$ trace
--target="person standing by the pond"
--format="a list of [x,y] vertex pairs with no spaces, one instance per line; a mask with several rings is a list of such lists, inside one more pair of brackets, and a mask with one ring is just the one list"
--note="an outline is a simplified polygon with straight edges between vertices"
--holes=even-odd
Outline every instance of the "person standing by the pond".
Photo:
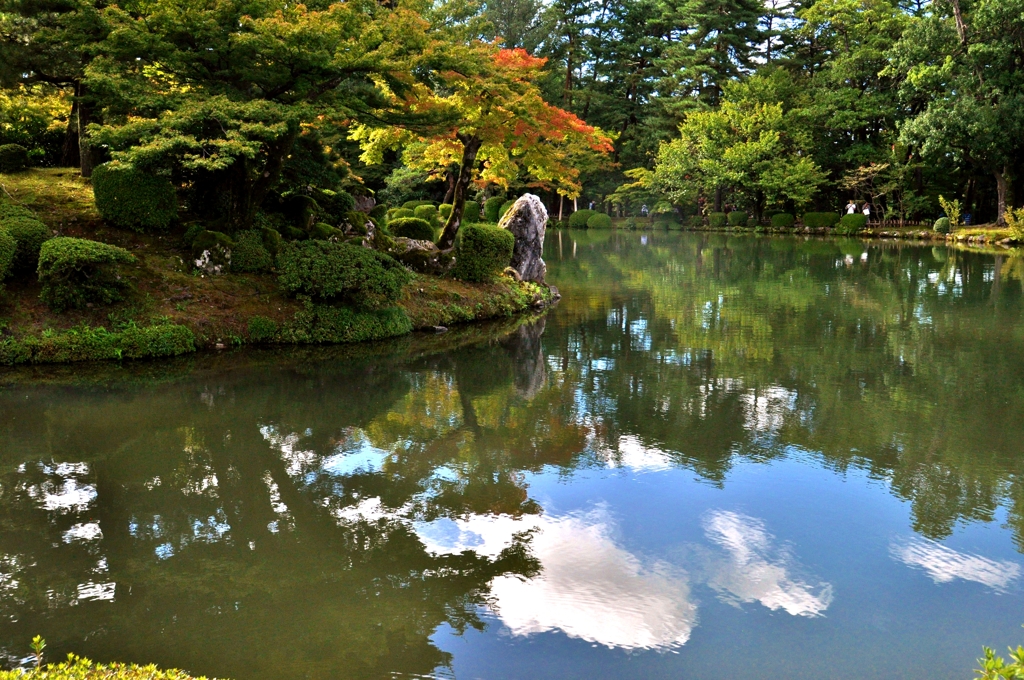
[[863,206],[862,213],[868,221],[870,221],[871,215],[871,204],[867,202]]
[[857,210],[857,204],[852,198],[848,203],[846,210],[847,215],[854,214]]

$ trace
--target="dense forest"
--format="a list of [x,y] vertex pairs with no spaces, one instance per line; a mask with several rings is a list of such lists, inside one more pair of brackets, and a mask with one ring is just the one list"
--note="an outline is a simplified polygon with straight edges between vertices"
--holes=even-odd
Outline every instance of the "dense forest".
[[482,2],[275,0],[0,0],[0,145],[22,145],[34,166],[80,166],[83,175],[110,159],[173,179],[186,211],[248,228],[268,202],[295,192],[342,191],[394,206],[418,199],[455,204],[449,221],[456,229],[465,202],[532,192],[542,196],[554,218],[590,206],[613,214],[693,213],[740,209],[759,219],[772,212],[839,211],[850,199],[873,204],[876,213],[892,220],[931,220],[942,214],[938,199],[958,200],[969,223],[1002,222],[1006,211],[1024,197],[1024,0],[490,0]]

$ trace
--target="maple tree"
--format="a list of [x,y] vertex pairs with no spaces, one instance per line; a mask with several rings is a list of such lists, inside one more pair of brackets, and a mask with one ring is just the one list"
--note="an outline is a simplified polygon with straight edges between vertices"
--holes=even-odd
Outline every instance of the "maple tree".
[[390,124],[361,123],[353,128],[352,135],[362,146],[364,163],[380,162],[386,150],[402,148],[407,165],[425,170],[439,176],[455,165],[459,168],[450,215],[438,244],[441,249],[452,248],[460,225],[468,187],[473,182],[506,186],[523,171],[539,186],[556,190],[560,195],[575,199],[580,193],[579,170],[613,151],[610,137],[598,128],[588,125],[574,114],[545,102],[538,84],[546,59],[533,57],[522,49],[502,49],[493,44],[479,42],[460,48],[459,70],[440,71],[438,84],[432,87],[422,84],[412,87],[403,100],[411,112],[434,115],[434,124],[403,120]]

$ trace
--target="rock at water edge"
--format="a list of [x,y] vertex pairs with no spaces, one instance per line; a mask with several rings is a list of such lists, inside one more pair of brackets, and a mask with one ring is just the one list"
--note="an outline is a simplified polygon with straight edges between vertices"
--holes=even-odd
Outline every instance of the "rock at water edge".
[[517,200],[500,221],[498,226],[512,232],[515,238],[513,254],[510,266],[518,272],[523,280],[539,283],[545,283],[546,265],[541,257],[548,216],[546,209],[539,197],[531,194],[525,194]]

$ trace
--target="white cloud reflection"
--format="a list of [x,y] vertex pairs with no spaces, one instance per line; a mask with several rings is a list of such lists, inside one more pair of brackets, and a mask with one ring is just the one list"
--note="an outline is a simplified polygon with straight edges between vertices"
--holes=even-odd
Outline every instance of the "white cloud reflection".
[[976,555],[956,551],[931,540],[915,537],[908,539],[894,539],[890,546],[890,555],[896,560],[910,567],[922,569],[936,583],[947,583],[959,579],[976,582],[998,591],[1004,590],[1020,576],[1021,567],[1012,561],[994,560]]
[[795,575],[798,565],[786,549],[773,546],[774,540],[761,520],[730,511],[719,511],[708,512],[704,520],[705,533],[709,540],[724,551],[725,555],[710,555],[705,566],[708,585],[719,593],[724,601],[736,604],[757,602],[774,611],[780,609],[792,615],[812,617],[823,615],[832,602],[834,592],[830,583],[812,584]]

